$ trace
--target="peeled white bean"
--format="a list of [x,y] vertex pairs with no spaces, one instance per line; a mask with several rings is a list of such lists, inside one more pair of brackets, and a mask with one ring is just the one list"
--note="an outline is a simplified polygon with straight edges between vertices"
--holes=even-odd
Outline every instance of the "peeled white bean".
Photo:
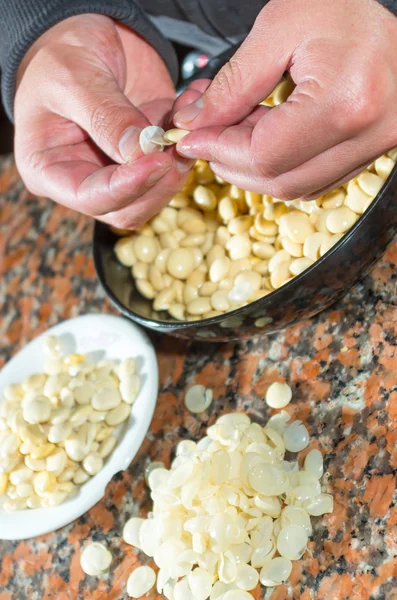
[[320,516],[324,514],[333,512],[334,506],[334,502],[333,497],[329,494],[319,494],[319,495],[309,499],[304,502],[304,506],[308,513],[313,516]]
[[253,590],[257,585],[259,581],[259,574],[257,570],[253,567],[249,565],[245,564],[241,564],[238,568],[237,572],[236,583],[239,588],[243,590],[248,591]]
[[205,386],[199,385],[194,385],[189,388],[185,396],[185,404],[187,409],[194,413],[199,413],[205,411],[211,403],[212,399],[212,394],[210,390],[206,390]]
[[277,549],[281,556],[290,560],[299,560],[305,551],[308,539],[308,535],[306,529],[299,525],[291,524],[282,528],[277,538]]
[[61,448],[56,452],[55,452],[49,456],[46,460],[46,469],[49,471],[53,471],[57,476],[61,474],[64,470],[66,466],[67,460],[67,455],[65,451]]
[[99,456],[104,459],[113,451],[117,443],[117,439],[113,436],[109,436],[109,437],[102,441],[99,446],[98,451]]
[[57,443],[65,441],[72,431],[72,426],[70,422],[61,422],[63,423],[56,424],[51,426],[48,433],[48,441],[52,443]]
[[79,404],[84,405],[89,403],[95,391],[95,384],[88,382],[84,382],[75,388],[73,392],[74,393],[74,397],[78,405]]
[[23,416],[24,420],[31,424],[43,423],[49,420],[52,406],[50,400],[44,396],[39,396],[24,405],[23,410]]
[[85,441],[82,439],[75,433],[70,436],[65,442],[65,450],[70,459],[74,461],[79,462],[83,460],[86,455],[88,450]]
[[301,422],[296,421],[289,425],[288,425],[284,431],[284,440],[286,449],[292,452],[298,452],[306,448],[309,442],[309,436],[308,432],[306,428]]
[[138,518],[130,518],[124,526],[123,531],[123,538],[126,543],[131,545],[139,549],[139,541],[140,529],[143,523],[144,523],[144,519]]
[[130,404],[123,402],[119,404],[119,405],[108,412],[105,420],[108,425],[113,427],[117,426],[123,422],[128,419],[131,413],[131,408]]
[[116,389],[105,387],[96,391],[92,397],[91,401],[92,407],[96,410],[100,411],[104,411],[112,409],[119,405],[121,401],[121,397],[120,392]]
[[88,474],[92,476],[97,474],[101,470],[103,466],[103,459],[98,455],[92,454],[88,454],[83,460],[83,467]]
[[156,580],[156,575],[153,569],[147,566],[142,566],[134,570],[129,577],[127,583],[127,594],[131,597],[135,598],[139,598],[143,596],[153,588],[155,584]]
[[314,449],[307,453],[304,463],[305,470],[313,474],[316,478],[320,479],[322,476],[324,471],[323,466],[323,457],[320,451],[316,449]]
[[292,569],[292,561],[284,557],[275,557],[265,565],[263,567],[260,574],[260,580],[262,585],[271,587],[279,585],[288,579],[291,573]]
[[190,589],[194,596],[195,600],[206,600],[209,596],[211,592],[212,586],[212,577],[210,573],[199,567],[191,571],[188,575],[188,582]]
[[139,377],[135,372],[130,374],[122,375],[120,379],[119,391],[124,402],[131,404],[134,402],[139,392],[140,386],[140,381]]
[[266,393],[266,403],[271,407],[277,409],[283,408],[288,405],[292,397],[292,391],[288,384],[284,383],[274,382],[269,387]]
[[24,460],[26,466],[33,471],[37,472],[42,471],[46,468],[46,460],[44,459],[33,459],[29,456],[26,456]]
[[78,485],[80,485],[86,482],[90,477],[90,476],[84,469],[80,468],[78,468],[73,477],[73,482]]
[[85,573],[91,576],[100,576],[108,570],[112,561],[112,556],[104,544],[94,542],[85,547],[81,555],[80,562],[82,568]]
[[9,475],[9,480],[13,485],[17,486],[20,484],[25,483],[31,480],[34,474],[32,470],[25,466],[26,467],[21,467],[13,471]]
[[0,458],[6,458],[10,457],[17,452],[20,445],[20,441],[17,435],[11,432],[4,431],[0,435]]

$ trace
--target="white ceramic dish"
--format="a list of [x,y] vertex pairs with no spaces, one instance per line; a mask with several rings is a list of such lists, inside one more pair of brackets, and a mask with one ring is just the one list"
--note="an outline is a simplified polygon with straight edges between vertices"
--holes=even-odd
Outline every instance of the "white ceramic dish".
[[0,539],[7,540],[26,539],[53,531],[68,524],[86,512],[102,498],[107,484],[116,473],[127,468],[137,453],[149,428],[156,403],[158,391],[158,369],[155,351],[146,334],[137,326],[122,317],[98,314],[93,314],[79,317],[65,321],[51,328],[28,344],[4,366],[0,373],[0,402],[2,397],[2,391],[7,384],[21,381],[30,374],[42,371],[45,357],[42,348],[43,339],[49,334],[61,337],[66,353],[75,352],[86,354],[95,353],[95,358],[104,358],[117,359],[137,356],[141,381],[141,389],[132,409],[131,416],[120,433],[119,442],[100,472],[81,487],[77,495],[63,504],[53,508],[6,512],[0,507]]

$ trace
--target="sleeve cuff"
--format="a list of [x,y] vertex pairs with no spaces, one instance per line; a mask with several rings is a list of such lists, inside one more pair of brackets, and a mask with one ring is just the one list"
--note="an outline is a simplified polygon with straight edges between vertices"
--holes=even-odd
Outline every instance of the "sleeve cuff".
[[379,0],[380,3],[397,16],[397,0]]

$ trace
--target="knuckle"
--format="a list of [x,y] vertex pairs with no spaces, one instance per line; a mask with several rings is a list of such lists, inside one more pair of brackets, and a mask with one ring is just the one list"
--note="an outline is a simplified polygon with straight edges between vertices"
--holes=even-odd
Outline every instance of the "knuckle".
[[257,169],[260,176],[268,180],[274,180],[282,174],[282,172],[277,166],[271,159],[267,159],[263,156],[264,152],[258,153],[258,158],[256,158]]
[[99,102],[96,106],[92,108],[89,118],[90,128],[97,139],[104,140],[108,143],[112,143],[119,132],[122,121],[123,110],[120,110],[120,106],[116,106],[112,100],[105,99]]
[[123,229],[128,229],[134,231],[138,229],[144,225],[147,219],[146,220],[145,216],[136,212],[132,212],[128,211],[128,213],[124,215],[119,215],[115,214],[111,220],[111,224],[118,228]]
[[260,126],[255,128],[251,140],[250,151],[251,157],[251,166],[254,172],[261,177],[271,181],[283,174],[282,163],[278,157],[275,149],[271,150],[269,143],[269,139],[264,128]]
[[349,87],[348,91],[344,95],[343,102],[338,101],[332,114],[333,123],[338,131],[354,133],[372,126],[378,119],[382,111],[382,107],[379,101],[379,96],[376,91],[377,87],[373,83],[373,77],[366,81],[363,78],[354,85]]
[[40,195],[43,191],[41,188],[40,183],[41,179],[40,174],[40,164],[38,160],[33,157],[29,160],[21,158],[20,154],[16,149],[15,156],[17,169],[26,189],[33,195]]
[[286,183],[275,180],[271,186],[271,195],[277,199],[285,201],[289,201],[297,199],[300,195],[296,190],[296,189]]
[[211,99],[212,103],[225,109],[225,98],[230,98],[235,96],[240,91],[244,89],[243,84],[244,79],[239,60],[234,57],[223,66],[214,80],[210,87]]

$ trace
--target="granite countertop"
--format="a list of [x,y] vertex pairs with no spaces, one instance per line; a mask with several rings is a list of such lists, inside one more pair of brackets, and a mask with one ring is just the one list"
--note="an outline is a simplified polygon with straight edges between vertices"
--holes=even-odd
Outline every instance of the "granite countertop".
[[[314,534],[303,560],[295,563],[290,582],[275,589],[270,600],[356,600],[397,600],[397,501],[396,485],[397,449],[397,241],[368,277],[351,291],[344,300],[316,318],[269,337],[236,344],[190,344],[161,336],[152,336],[158,354],[161,388],[154,420],[139,453],[128,470],[117,475],[109,485],[104,499],[77,521],[57,532],[25,542],[0,542],[0,600],[126,600],[125,583],[132,568],[146,559],[120,539],[123,523],[132,515],[146,515],[150,502],[142,473],[149,460],[161,460],[168,464],[180,438],[202,436],[208,423],[212,423],[220,413],[239,408],[261,423],[270,413],[262,398],[269,383],[284,376],[295,391],[288,411],[308,424],[314,446],[324,451],[329,478],[328,487],[335,497],[335,513],[315,520]],[[0,159],[0,366],[39,332],[63,319],[90,312],[114,312],[96,279],[91,254],[92,221],[43,199],[34,198],[25,190],[17,173],[12,156]],[[106,540],[114,557],[112,572],[103,580],[85,577],[79,565],[80,549],[89,540]],[[193,383],[204,383],[213,390],[215,401],[207,413],[195,417],[184,409],[183,398],[185,389]],[[161,600],[154,592],[147,598]],[[258,589],[255,600],[262,597]]]

